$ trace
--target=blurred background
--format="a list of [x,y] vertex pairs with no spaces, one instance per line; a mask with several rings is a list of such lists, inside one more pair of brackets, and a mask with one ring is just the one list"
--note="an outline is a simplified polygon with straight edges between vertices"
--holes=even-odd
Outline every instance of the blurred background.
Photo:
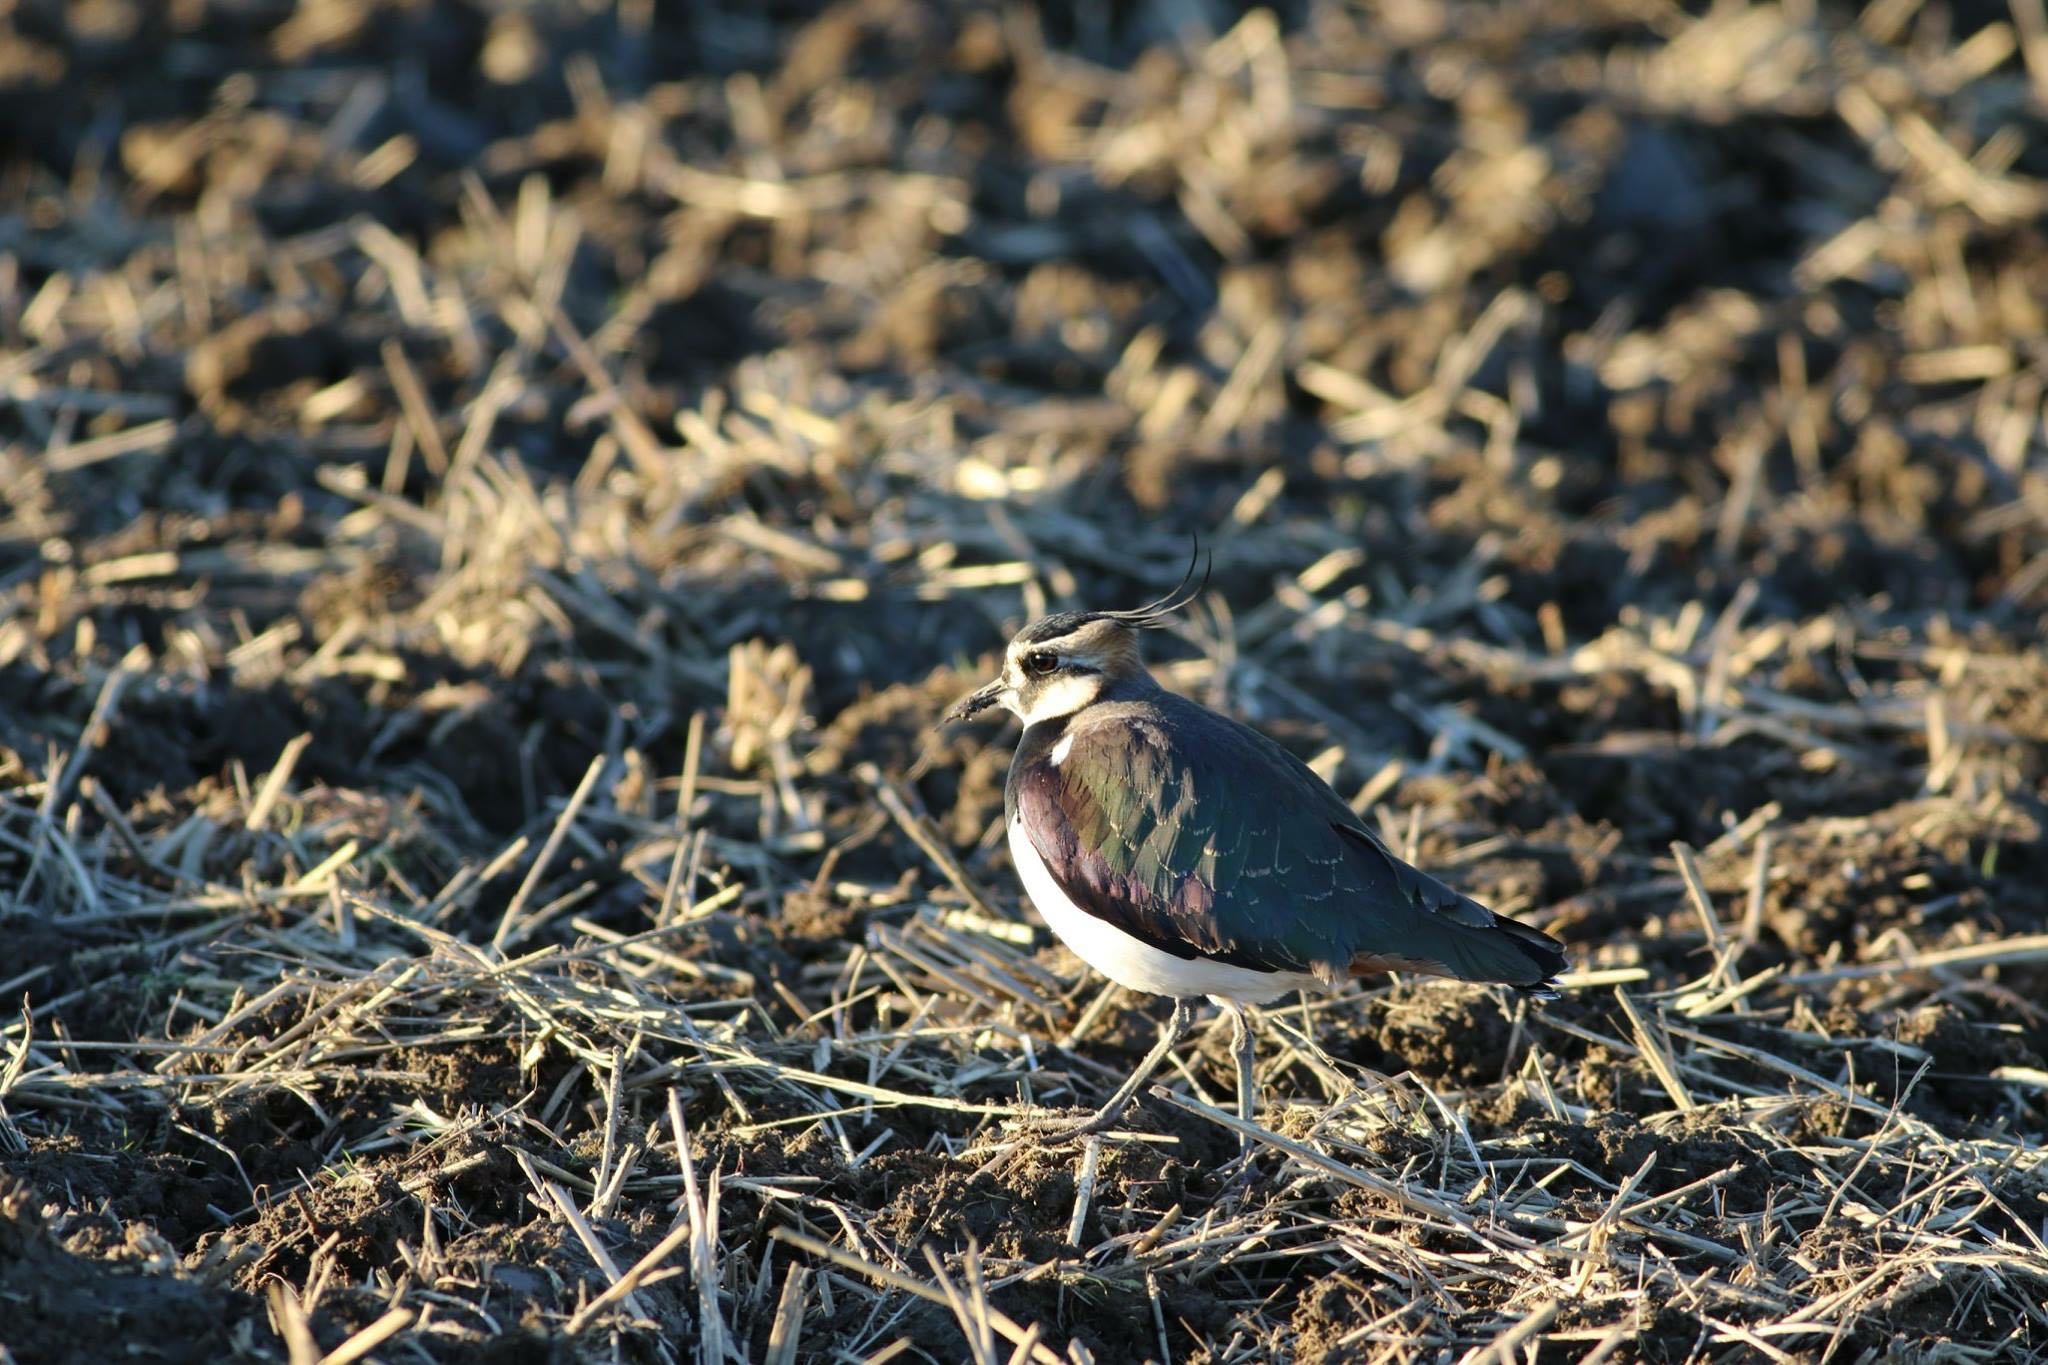
[[[291,978],[333,986],[422,946],[379,914],[508,952],[676,927],[676,895],[724,896],[656,976],[684,998],[760,988],[733,1037],[767,1038],[825,1004],[833,971],[928,910],[1012,899],[998,822],[1007,733],[931,728],[1023,620],[1053,606],[1132,606],[1173,584],[1196,535],[1215,558],[1211,594],[1156,651],[1166,681],[1268,729],[1461,886],[1558,933],[1597,981],[1676,990],[1729,945],[1685,891],[1716,897],[1790,1057],[1817,1037],[1883,1037],[1938,1065],[1912,1110],[1950,1135],[2041,1130],[2044,1064],[2043,991],[2042,936],[2048,584],[2048,23],[2041,0],[1308,2],[1245,11],[1201,0],[1085,4],[592,0],[0,0],[0,910],[16,959],[0,975],[78,1038],[255,1037],[234,1005]],[[1479,1138],[1526,1122],[1508,1076],[1530,1035],[1554,1051],[1567,1102],[1640,1118],[1666,1101],[1641,1052],[1601,1051],[1586,1030],[1635,1037],[1606,992],[1554,1007],[1572,1027],[1528,1035],[1484,1001],[1422,1010],[1404,989],[1350,1001],[1325,1036],[1336,1056],[1494,1097]],[[279,1144],[277,1183],[418,1095],[377,1082],[315,1121],[279,1098],[253,1128],[194,1118],[215,1145]],[[47,1077],[98,1071],[125,1124],[157,1111],[119,1065],[50,1052]],[[50,1137],[72,1119],[57,1105],[5,1160],[57,1191]],[[476,1103],[535,1064],[499,1058],[426,1099]],[[1891,980],[1893,965],[1948,951],[2010,971]],[[2004,1292],[1984,1279],[1913,1323],[1946,1332]],[[201,1254],[218,1222],[152,1213],[180,1257]],[[1640,1161],[1626,1145],[1580,1156],[1615,1187]],[[218,926],[163,915],[166,900],[245,910]],[[223,1182],[213,1149],[172,1136],[164,1150]],[[1137,1013],[1090,1047],[1143,1046]],[[1815,1279],[1784,1301],[1848,1304]],[[1275,1350],[1314,1325],[1273,1320]],[[773,1292],[745,1319],[765,1341]]]
[[[822,725],[864,695],[972,663],[1047,604],[1130,604],[1172,581],[1196,532],[1216,554],[1215,594],[1184,683],[1318,747],[1335,742],[1354,785],[1399,757],[1435,766],[1653,728],[1700,740],[1740,701],[1688,661],[1710,637],[1776,624],[1747,666],[1793,667],[1798,704],[1869,703],[1869,671],[1842,667],[1843,628],[2034,642],[2048,599],[2048,485],[2043,484],[2048,46],[2038,4],[1329,3],[1239,12],[1195,1],[1100,5],[500,3],[10,1],[0,64],[0,335],[4,333],[0,665],[15,750],[31,755],[53,710],[80,722],[108,665],[142,645],[168,680],[161,730],[105,776],[122,800],[274,757],[310,731],[309,769],[358,782],[365,758],[425,765],[456,818],[497,836],[539,816],[598,749],[637,748],[672,773],[688,713],[741,701],[730,651],[759,639],[774,694]],[[1580,808],[1663,837],[1704,837],[1779,792],[1748,753],[1722,791],[1688,757],[1672,809]],[[1480,676],[1488,659],[1613,679],[1560,661],[1593,645],[1641,687],[1537,707]],[[1747,737],[1812,716],[1791,703],[1745,719]],[[432,729],[390,721],[430,696]]]
[[[229,649],[258,673],[346,634],[398,656],[406,689],[479,670],[548,687],[543,664],[620,665],[586,700],[662,712],[720,695],[726,648],[764,632],[796,639],[823,711],[988,648],[996,627],[1055,600],[1132,601],[1178,565],[1190,531],[1207,533],[1225,596],[1326,664],[1368,616],[1549,654],[1595,639],[1631,614],[1721,609],[1742,585],[1749,620],[1868,609],[2020,630],[2048,605],[2041,420],[2048,267],[2041,240],[2048,49],[2035,0],[2001,4],[1318,4],[1240,13],[1197,1],[1096,6],[524,4],[12,0],[0,66],[0,324],[8,351],[0,568],[22,608],[0,632],[0,659],[150,650],[208,672]],[[1429,738],[1354,671],[1322,690],[1382,756]]]

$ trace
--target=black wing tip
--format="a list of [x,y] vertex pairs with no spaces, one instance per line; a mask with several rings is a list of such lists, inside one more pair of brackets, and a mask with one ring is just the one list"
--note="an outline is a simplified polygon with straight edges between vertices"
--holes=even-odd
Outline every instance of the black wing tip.
[[1539,974],[1535,982],[1509,982],[1519,994],[1538,1000],[1557,1000],[1560,996],[1556,978],[1571,965],[1562,944],[1548,933],[1494,912],[1494,929],[1508,939],[1535,967]]

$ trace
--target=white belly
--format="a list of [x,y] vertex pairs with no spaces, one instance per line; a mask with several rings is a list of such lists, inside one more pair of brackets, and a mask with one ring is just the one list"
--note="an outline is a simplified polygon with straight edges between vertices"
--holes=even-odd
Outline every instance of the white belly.
[[1317,983],[1309,974],[1261,971],[1197,958],[1184,960],[1146,944],[1073,904],[1060,890],[1017,819],[1008,828],[1008,844],[1021,881],[1034,906],[1061,940],[1088,964],[1112,980],[1132,990],[1175,997],[1207,996],[1247,1003],[1265,1003],[1295,989]]

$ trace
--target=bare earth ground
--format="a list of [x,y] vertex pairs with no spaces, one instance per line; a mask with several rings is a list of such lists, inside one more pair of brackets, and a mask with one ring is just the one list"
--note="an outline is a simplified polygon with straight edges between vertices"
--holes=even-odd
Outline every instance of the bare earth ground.
[[[0,1359],[711,1361],[2048,1360],[2048,666],[2040,649],[2048,597],[2048,28],[2041,4],[1324,3],[1238,20],[1195,0],[1094,7],[211,0],[7,0],[0,18],[0,1327]],[[1383,980],[1264,1021],[1255,1155],[1238,1167],[1223,1037],[1203,1033],[1118,1136],[1081,1150],[1032,1135],[1030,1114],[1097,1102],[1149,1042],[1157,1004],[1110,997],[1020,909],[998,833],[1007,733],[931,728],[1019,620],[1051,603],[1131,604],[1172,584],[1196,530],[1216,554],[1212,593],[1156,651],[1172,684],[1263,724],[1443,875],[1571,945],[1574,989],[1533,1009],[1481,989]]]

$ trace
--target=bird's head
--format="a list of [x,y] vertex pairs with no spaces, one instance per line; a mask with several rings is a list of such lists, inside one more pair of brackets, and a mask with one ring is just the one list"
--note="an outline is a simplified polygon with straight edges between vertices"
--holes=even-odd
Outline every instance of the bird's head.
[[1136,610],[1062,612],[1040,618],[1023,627],[1008,644],[1000,675],[956,703],[945,719],[962,720],[1000,705],[1018,716],[1026,726],[1075,713],[1097,701],[1121,683],[1148,678],[1139,655],[1136,636],[1139,631],[1163,626],[1171,614],[1192,601],[1206,584],[1207,575],[1195,582],[1192,561],[1188,573],[1172,593]]

